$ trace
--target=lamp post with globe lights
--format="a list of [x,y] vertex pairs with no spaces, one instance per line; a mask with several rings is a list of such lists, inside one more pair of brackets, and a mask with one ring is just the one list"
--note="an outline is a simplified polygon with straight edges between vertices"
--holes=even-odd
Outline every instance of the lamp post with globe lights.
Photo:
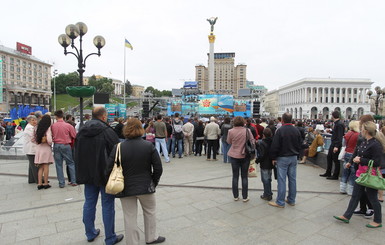
[[376,94],[374,95],[376,96],[372,97],[373,93],[373,92],[369,90],[367,93],[370,99],[373,99],[375,103],[375,116],[379,116],[378,113],[378,108],[381,100],[382,101],[384,99],[385,95],[385,88],[382,89],[378,86],[376,86],[374,90]]
[[[93,42],[98,50],[98,52],[88,54],[84,59],[83,52],[83,37],[87,32],[88,29],[85,23],[79,22],[75,25],[71,24],[65,28],[65,34],[61,34],[58,38],[59,43],[64,49],[64,55],[71,54],[75,56],[78,62],[79,84],[81,90],[83,86],[83,74],[85,70],[87,58],[92,55],[97,55],[100,57],[101,54],[100,49],[105,46],[105,40],[102,36],[98,36],[94,37]],[[79,97],[80,115],[80,126],[84,125],[83,124],[83,97],[89,97],[89,91],[87,96],[82,95],[81,93],[75,97]],[[75,45],[75,39],[79,36],[79,49]],[[74,52],[68,52],[66,48],[70,45]],[[95,88],[92,86],[93,92],[92,94],[95,92]],[[67,89],[68,92],[68,86]]]

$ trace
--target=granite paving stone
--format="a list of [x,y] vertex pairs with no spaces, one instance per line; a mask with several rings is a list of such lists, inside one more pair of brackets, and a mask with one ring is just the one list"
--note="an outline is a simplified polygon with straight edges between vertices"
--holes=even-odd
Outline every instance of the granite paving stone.
[[[205,157],[189,157],[171,159],[172,163],[163,163],[164,171],[156,193],[157,205],[157,225],[159,234],[166,237],[165,245],[183,244],[187,245],[216,244],[232,245],[271,244],[383,244],[385,240],[385,228],[369,230],[364,225],[371,221],[354,215],[350,224],[344,224],[335,220],[332,216],[343,214],[351,197],[339,193],[339,182],[326,180],[317,176],[325,170],[310,164],[298,165],[296,205],[279,209],[270,206],[258,197],[262,194],[262,185],[258,169],[258,178],[249,178],[249,202],[243,203],[242,198],[236,203],[233,199],[231,187],[231,164],[205,161]],[[41,244],[46,245],[59,244],[89,244],[86,239],[82,219],[82,209],[84,201],[83,186],[58,188],[54,166],[50,166],[50,179],[52,188],[38,191],[35,184],[27,184],[27,160],[0,160],[0,223],[0,244]],[[116,198],[115,207],[115,229],[118,234],[124,233],[124,220],[120,201]],[[104,244],[104,231],[101,212],[101,200],[98,201],[95,225],[101,229],[101,235],[91,244]],[[145,244],[144,237],[143,213],[138,203],[138,224],[140,235],[140,244]],[[272,185],[275,199],[277,184],[274,179]]]

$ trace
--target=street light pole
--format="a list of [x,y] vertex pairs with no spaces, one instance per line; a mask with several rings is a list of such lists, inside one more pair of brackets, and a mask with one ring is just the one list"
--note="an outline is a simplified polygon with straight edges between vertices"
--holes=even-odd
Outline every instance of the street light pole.
[[57,69],[55,69],[53,73],[54,89],[54,112],[56,112],[56,76],[58,73],[57,74]]
[[[101,54],[99,50],[105,46],[105,39],[101,36],[97,36],[92,40],[98,51],[97,53],[92,53],[88,54],[85,58],[83,58],[82,37],[87,33],[88,29],[85,23],[79,22],[75,25],[71,24],[65,28],[65,34],[61,34],[58,39],[59,43],[64,49],[64,55],[71,54],[75,56],[78,62],[79,84],[79,86],[83,86],[83,77],[84,69],[86,66],[86,61],[89,56],[93,55],[97,55],[100,57]],[[83,97],[79,97],[80,115],[80,126],[84,125],[83,124]],[[79,49],[74,45],[74,41],[79,35]],[[68,52],[67,47],[71,44],[71,48],[77,52]]]
[[378,85],[377,87],[375,87],[376,96],[374,98],[370,97],[373,95],[373,92],[369,90],[367,93],[367,94],[369,97],[369,99],[373,99],[375,104],[375,115],[378,116],[378,109],[380,101],[384,99],[385,97],[385,88],[381,89]]

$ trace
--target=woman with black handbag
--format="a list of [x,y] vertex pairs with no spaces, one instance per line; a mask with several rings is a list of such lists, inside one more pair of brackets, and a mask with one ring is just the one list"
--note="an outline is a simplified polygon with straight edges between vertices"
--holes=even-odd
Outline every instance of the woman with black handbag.
[[232,189],[234,200],[237,201],[239,200],[239,192],[238,185],[239,175],[239,171],[241,171],[242,187],[242,192],[243,202],[249,201],[248,194],[248,169],[250,161],[252,157],[252,151],[254,150],[255,155],[255,141],[251,132],[249,129],[244,127],[245,123],[244,119],[239,116],[234,118],[233,124],[234,128],[228,130],[227,143],[231,145],[230,149],[228,152],[228,156],[231,162],[233,175],[232,180]]
[[[126,125],[122,131],[126,139],[124,142],[120,143],[121,163],[124,179],[124,190],[115,196],[121,199],[122,206],[124,217],[126,244],[135,245],[139,243],[139,229],[137,225],[137,202],[139,201],[143,210],[145,232],[145,240],[147,244],[153,244],[165,242],[165,238],[157,235],[156,226],[156,206],[155,189],[158,184],[163,171],[160,156],[152,143],[141,138],[144,133],[141,123],[138,119],[134,118],[128,120]],[[115,146],[109,158],[106,174],[109,176],[114,165],[115,154],[117,150],[117,146]]]
[[[353,162],[358,164],[358,169],[355,176],[359,177],[361,173],[365,173],[367,171],[369,162],[373,160],[373,167],[376,168],[380,166],[382,158],[382,155],[385,150],[385,146],[384,135],[381,133],[376,131],[376,126],[374,122],[366,122],[362,124],[361,134],[366,139],[359,145],[357,149],[352,156]],[[365,226],[371,228],[377,228],[382,227],[382,222],[381,205],[378,199],[378,190],[360,185],[355,183],[352,195],[347,209],[343,216],[333,216],[334,218],[344,222],[348,223],[354,212],[354,211],[358,204],[362,193],[366,190],[368,198],[373,207],[374,211],[374,220]],[[377,175],[375,168],[372,174]]]

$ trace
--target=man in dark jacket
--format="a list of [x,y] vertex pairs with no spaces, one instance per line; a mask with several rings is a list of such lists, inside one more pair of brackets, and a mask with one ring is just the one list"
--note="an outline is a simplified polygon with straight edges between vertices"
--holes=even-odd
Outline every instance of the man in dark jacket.
[[[278,193],[276,201],[269,202],[269,205],[282,208],[285,206],[285,202],[292,206],[296,205],[295,204],[296,192],[296,178],[297,158],[299,154],[301,147],[302,142],[300,133],[296,127],[291,124],[292,119],[292,115],[288,113],[284,113],[282,117],[283,124],[276,132],[274,136],[270,151],[271,158],[273,159],[273,164],[277,166],[278,184]],[[286,175],[288,178],[289,184],[288,182],[289,191],[287,199],[285,201],[286,187]]]
[[107,161],[108,157],[112,150],[115,144],[119,143],[119,138],[112,128],[106,123],[107,119],[107,110],[103,107],[95,107],[92,113],[92,120],[85,124],[81,128],[77,136],[75,147],[76,179],[78,184],[84,184],[85,202],[83,208],[83,222],[85,226],[86,235],[89,242],[93,241],[100,233],[100,229],[95,229],[94,221],[95,221],[96,206],[99,194],[101,192],[103,221],[105,229],[105,243],[109,245],[118,243],[123,239],[123,235],[116,235],[114,230],[115,222],[114,196],[109,194],[105,193],[105,187],[108,180],[105,176]]
[[[339,111],[333,111],[332,116],[334,123],[333,131],[332,132],[331,143],[330,147],[328,151],[327,160],[327,169],[325,173],[324,174],[320,174],[321,177],[327,177],[327,179],[336,180],[338,180],[340,171],[340,161],[338,160],[338,156],[341,150],[342,145],[342,141],[344,134],[344,125],[340,120],[340,115]],[[334,171],[333,175],[331,175],[333,162],[334,162]]]

